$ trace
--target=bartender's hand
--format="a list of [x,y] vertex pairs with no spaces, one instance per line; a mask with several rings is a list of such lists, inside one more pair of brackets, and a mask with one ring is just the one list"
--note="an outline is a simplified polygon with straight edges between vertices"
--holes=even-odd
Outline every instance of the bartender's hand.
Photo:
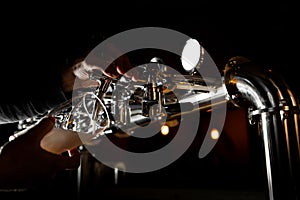
[[54,118],[44,118],[39,123],[11,141],[6,143],[2,148],[0,155],[0,188],[7,189],[28,188],[38,186],[51,180],[55,177],[57,173],[67,169],[75,169],[79,167],[80,163],[80,155],[77,149],[70,150],[68,155],[62,155],[51,153],[41,147],[40,142],[45,135],[53,129],[54,125]]
[[90,76],[89,76],[91,72],[105,75],[111,78],[116,78],[122,75],[136,82],[137,76],[134,72],[133,68],[127,55],[123,55],[114,60],[112,58],[118,51],[117,49],[110,45],[108,52],[110,53],[106,57],[102,57],[98,55],[90,54],[86,59],[82,60],[77,60],[72,67],[65,68],[62,73],[62,80],[63,88],[64,92],[69,92],[75,89],[89,87],[94,87],[98,86],[98,82],[94,80],[89,80]]

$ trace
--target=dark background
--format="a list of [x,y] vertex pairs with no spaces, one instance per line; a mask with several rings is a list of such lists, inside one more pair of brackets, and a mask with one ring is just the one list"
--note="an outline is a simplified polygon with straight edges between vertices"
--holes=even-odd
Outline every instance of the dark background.
[[[212,1],[206,0],[174,2],[169,0],[161,1],[152,0],[144,1],[130,0],[132,1],[100,1],[96,3],[81,1],[62,4],[50,2],[40,3],[19,3],[2,6],[2,10],[7,10],[8,14],[1,13],[1,27],[2,59],[5,64],[19,60],[26,60],[43,58],[63,66],[66,58],[71,60],[84,55],[106,38],[126,30],[141,27],[151,26],[169,28],[180,32],[198,40],[211,56],[221,71],[229,58],[239,55],[247,57],[255,62],[260,63],[278,71],[297,91],[297,74],[299,34],[297,28],[299,23],[297,5],[291,1],[272,2],[256,1]],[[20,65],[19,69],[26,68]],[[34,61],[32,64],[37,65]]]
[[[25,47],[29,49],[25,54],[27,58],[36,54],[39,50],[34,48],[37,43],[59,45],[46,51],[53,60],[62,66],[66,58],[71,60],[84,55],[88,49],[93,48],[104,39],[113,35],[132,28],[151,26],[168,28],[179,31],[199,41],[213,59],[221,72],[229,58],[236,56],[244,56],[261,65],[267,66],[282,75],[294,92],[299,95],[299,80],[298,76],[299,54],[298,46],[299,42],[298,30],[299,25],[297,5],[288,1],[277,2],[249,1],[187,1],[135,1],[99,1],[96,5],[85,1],[60,3],[35,3],[31,5],[27,3],[18,4],[2,7],[3,10],[9,10],[8,15],[4,15],[1,20],[2,43],[6,43],[5,47],[9,47],[2,59],[6,59],[13,52],[20,56],[19,47]],[[156,198],[162,197],[168,192],[175,195],[171,199],[180,199],[184,193],[176,193],[176,188],[208,189],[217,188],[221,190],[261,191],[265,190],[264,170],[257,137],[255,130],[247,127],[245,111],[233,108],[228,115],[228,120],[223,136],[213,152],[206,159],[200,160],[196,158],[200,143],[196,143],[185,155],[173,165],[154,173],[136,175],[126,174],[120,182],[120,188],[167,188],[166,192],[158,192]],[[114,189],[113,176],[111,169],[91,160],[93,167],[89,172],[92,178],[87,182],[86,193],[97,194],[98,187]],[[64,183],[71,184],[71,189],[67,188],[66,193],[74,191],[74,180],[67,175],[63,174],[61,179],[54,183],[59,186],[50,186],[56,190],[62,192],[60,188]],[[5,140],[16,127],[14,124],[1,125],[1,137]],[[145,198],[149,193],[136,193],[136,199]],[[104,196],[110,197],[114,196],[106,190],[100,190]],[[133,191],[129,190],[123,194],[129,194],[130,198],[134,198]],[[219,171],[213,175],[207,174],[216,170]],[[190,195],[196,198],[200,194]],[[246,194],[242,192],[243,198],[246,198]],[[247,193],[250,200],[252,195]],[[100,168],[102,172],[100,177],[99,172]],[[236,134],[240,134],[238,140]],[[149,60],[146,56],[145,62]],[[241,145],[236,146],[235,142]]]

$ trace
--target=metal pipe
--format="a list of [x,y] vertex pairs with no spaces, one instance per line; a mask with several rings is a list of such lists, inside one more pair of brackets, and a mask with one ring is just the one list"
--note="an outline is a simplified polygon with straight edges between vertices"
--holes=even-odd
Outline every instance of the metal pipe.
[[262,142],[267,176],[268,196],[269,200],[300,199],[299,190],[300,192],[299,182],[300,178],[300,155],[299,132],[299,105],[297,100],[290,88],[282,78],[271,70],[265,67],[258,66],[246,58],[237,56],[230,59],[226,65],[224,72],[224,78],[226,87],[231,101],[238,107],[246,107],[249,111],[248,115],[250,121],[257,120],[258,129]]

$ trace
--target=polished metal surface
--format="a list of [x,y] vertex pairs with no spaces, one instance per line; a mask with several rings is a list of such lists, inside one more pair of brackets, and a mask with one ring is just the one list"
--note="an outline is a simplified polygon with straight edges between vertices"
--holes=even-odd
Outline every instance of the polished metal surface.
[[270,200],[277,199],[300,199],[299,193],[300,189],[299,184],[300,159],[299,130],[299,106],[298,101],[283,79],[278,74],[274,73],[269,69],[265,67],[257,66],[247,59],[243,57],[233,57],[226,66],[224,74],[225,80],[225,84],[232,102],[237,106],[249,108],[249,122],[257,124],[258,131],[261,136],[263,147],[267,175],[268,195]]
[[[148,72],[145,66],[141,66],[139,70],[144,70],[142,74],[148,74],[147,78],[138,80],[134,85],[126,79],[113,80],[103,76],[98,77],[102,84],[94,91],[95,95],[86,100],[93,102],[87,105],[81,104],[80,111],[92,110],[94,120],[99,121],[101,118],[100,128],[107,127],[102,134],[118,134],[121,129],[130,132],[136,128],[154,122],[162,117],[166,117],[166,120],[171,120],[199,110],[209,110],[213,104],[225,104],[230,101],[236,106],[248,109],[249,126],[257,126],[257,131],[260,136],[266,171],[268,198],[271,200],[300,199],[300,147],[299,124],[299,101],[284,80],[270,69],[266,67],[256,65],[246,58],[242,57],[234,57],[226,64],[222,78],[223,83],[212,86],[216,80],[212,78],[204,78],[192,74],[181,76],[170,74],[164,71],[161,63],[157,63],[157,67]],[[67,129],[85,132],[90,132],[89,127],[84,127],[82,120],[90,120],[87,115],[76,120],[73,115],[72,101],[68,101],[53,111],[57,117],[57,125]],[[184,110],[177,109],[179,105],[183,105]],[[178,91],[175,96],[174,90]],[[155,76],[151,75],[155,72]]]

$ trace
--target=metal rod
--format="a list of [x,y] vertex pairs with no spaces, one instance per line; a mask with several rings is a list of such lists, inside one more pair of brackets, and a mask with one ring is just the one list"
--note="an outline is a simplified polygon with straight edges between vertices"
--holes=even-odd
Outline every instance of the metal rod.
[[257,66],[248,59],[241,57],[235,57],[230,59],[224,70],[225,84],[232,102],[239,107],[246,107],[251,108],[248,115],[251,117],[258,116],[257,126],[262,140],[267,175],[268,193],[269,200],[300,199],[299,191],[300,191],[299,183],[300,179],[299,173],[300,169],[299,137],[299,106],[294,95],[288,86],[282,78],[271,70],[265,67]]

